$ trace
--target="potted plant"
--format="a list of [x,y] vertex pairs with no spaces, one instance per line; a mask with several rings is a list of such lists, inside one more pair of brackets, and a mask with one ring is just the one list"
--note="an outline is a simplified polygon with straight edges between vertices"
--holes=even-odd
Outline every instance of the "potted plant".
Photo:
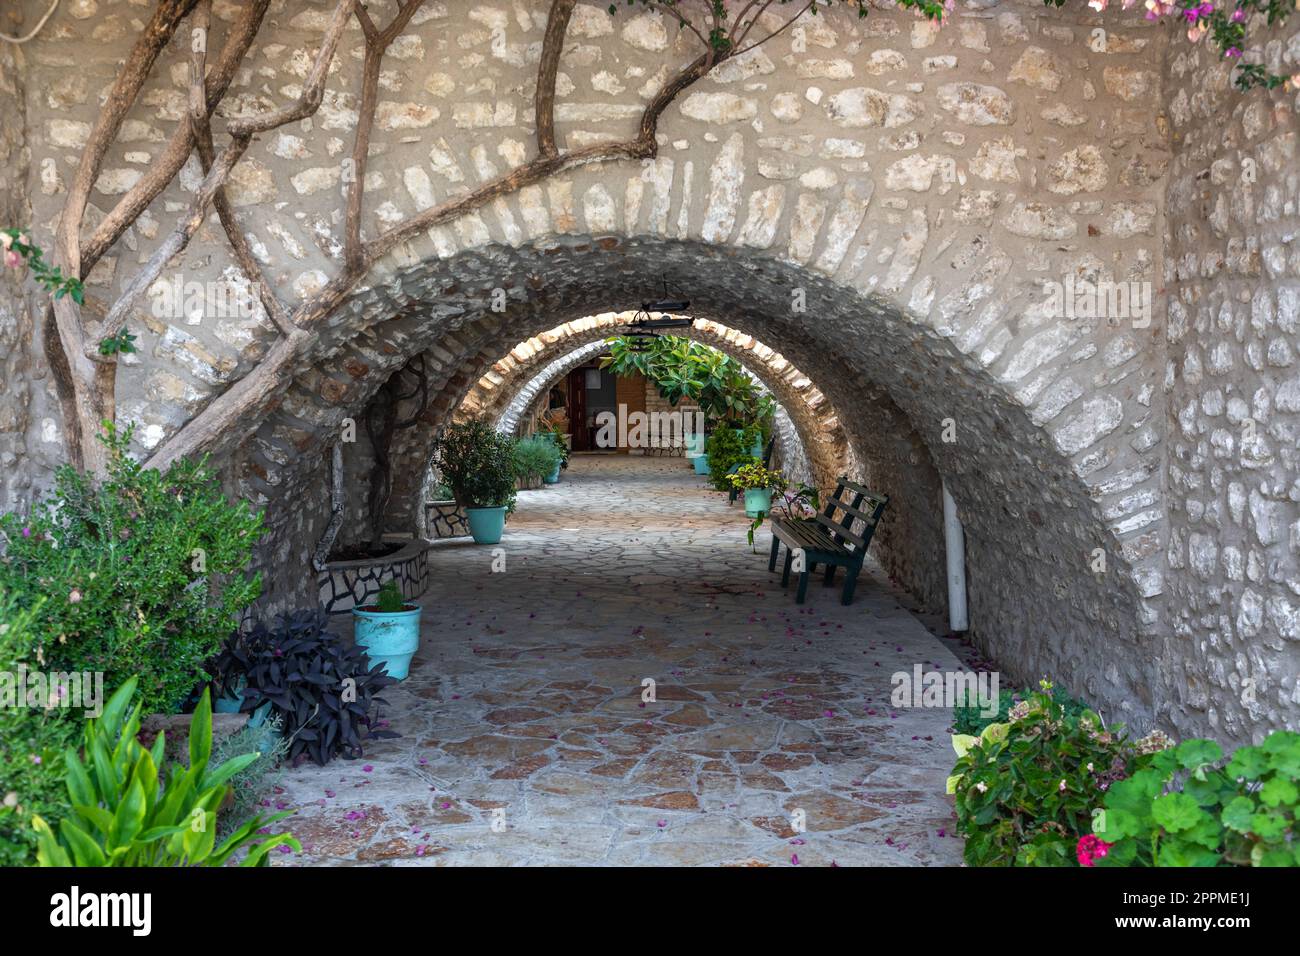
[[507,515],[514,505],[516,489],[516,472],[513,454],[514,439],[498,433],[479,420],[448,425],[438,440],[435,450],[435,462],[444,480],[451,488],[457,502],[464,508],[471,536],[477,544],[495,544],[501,540]]
[[516,442],[513,451],[513,458],[516,475],[523,487],[534,487],[550,478],[552,484],[557,481],[562,459],[559,449],[547,433],[540,433]]
[[372,665],[383,665],[389,676],[401,681],[407,677],[411,660],[419,645],[421,606],[406,602],[398,588],[395,580],[389,580],[380,590],[374,604],[353,608],[355,645],[364,648]]
[[757,458],[748,453],[758,432],[756,425],[749,428],[739,429],[728,427],[715,428],[706,441],[706,447],[710,480],[716,490],[727,491],[731,488],[730,477],[737,467],[759,462]]
[[755,462],[742,465],[732,474],[728,476],[731,485],[744,492],[745,510],[746,515],[751,518],[763,518],[771,509],[773,491],[785,491],[787,483],[783,475],[778,471],[769,470],[760,463]]
[[559,461],[551,473],[543,477],[544,483],[549,484],[559,483],[561,471],[568,467],[570,452],[566,437],[555,425],[548,429],[538,434],[552,441],[559,453]]

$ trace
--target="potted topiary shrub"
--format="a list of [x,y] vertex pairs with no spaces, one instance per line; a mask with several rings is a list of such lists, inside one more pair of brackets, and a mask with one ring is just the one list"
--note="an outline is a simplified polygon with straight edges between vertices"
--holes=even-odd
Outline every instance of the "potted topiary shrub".
[[457,501],[465,510],[470,532],[476,544],[495,544],[501,540],[507,514],[514,506],[516,487],[516,473],[513,455],[514,439],[498,433],[479,420],[448,425],[438,440],[435,450],[435,462],[444,480],[452,489]]
[[557,481],[562,459],[561,453],[553,441],[544,432],[533,436],[519,440],[514,444],[513,457],[517,477],[524,488],[535,487],[550,478],[554,478],[548,484]]
[[411,660],[419,645],[420,617],[421,609],[419,605],[406,602],[394,580],[390,580],[381,589],[374,604],[353,608],[355,644],[364,648],[372,665],[383,665],[391,677],[401,681],[407,677]]

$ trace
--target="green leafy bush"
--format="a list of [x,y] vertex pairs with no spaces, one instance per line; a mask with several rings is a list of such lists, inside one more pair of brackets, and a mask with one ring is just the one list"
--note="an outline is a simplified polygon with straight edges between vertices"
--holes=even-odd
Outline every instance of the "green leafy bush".
[[738,426],[770,418],[775,408],[775,402],[736,360],[714,348],[683,337],[663,335],[649,338],[638,336],[618,336],[608,340],[610,354],[602,362],[602,367],[611,369],[618,375],[640,374],[654,384],[662,396],[673,405],[684,399],[696,403],[711,421],[728,423]]
[[1148,766],[1114,785],[1104,797],[1104,814],[1096,836],[1109,844],[1105,856],[1095,862],[1104,866],[1236,866],[1300,867],[1300,733],[1281,731],[1272,733],[1260,745],[1239,747],[1225,763],[1222,748],[1214,741],[1194,738],[1155,755]]
[[562,461],[562,454],[553,439],[539,435],[522,439],[515,442],[513,453],[513,459],[516,477],[526,484],[535,484],[551,473]]
[[761,432],[757,426],[752,425],[740,430],[724,427],[715,428],[706,441],[705,446],[710,472],[710,482],[716,490],[727,491],[731,488],[729,472],[733,466],[741,466],[760,462],[750,453]]
[[244,754],[211,769],[212,727],[209,693],[205,688],[189,728],[189,764],[164,763],[165,735],[160,734],[151,750],[138,743],[142,703],[127,711],[137,686],[132,677],[108,700],[101,717],[86,722],[81,754],[71,747],[65,752],[66,782],[71,811],[60,823],[57,833],[43,817],[32,818],[38,844],[37,858],[40,866],[113,867],[223,865],[241,850],[247,850],[242,866],[268,865],[267,852],[280,845],[302,849],[293,837],[284,833],[258,841],[258,831],[290,815],[286,811],[266,818],[255,815],[217,845],[218,813],[230,789],[227,781],[258,759],[258,754]]
[[[986,717],[983,705],[974,700],[958,701],[953,710],[953,733],[978,736],[989,724],[1008,722],[1010,709],[1017,704],[1030,698],[1033,692],[1030,688],[1017,689],[1000,689],[998,714]],[[1086,704],[1065,694],[1059,687],[1054,687],[1052,697],[1063,709],[1068,718],[1076,719],[1089,709]]]
[[66,465],[57,472],[55,489],[26,516],[11,513],[0,517],[7,552],[0,560],[0,590],[10,594],[18,606],[33,607],[38,597],[47,597],[29,624],[35,655],[46,670],[102,672],[107,686],[119,686],[132,676],[138,677],[142,704],[148,712],[176,712],[207,675],[204,666],[237,624],[241,613],[261,592],[260,575],[245,574],[253,546],[262,531],[262,518],[245,504],[228,502],[205,463],[178,462],[163,472],[144,468],[128,454],[130,430],[120,434],[109,425],[104,440],[109,450],[107,475],[98,482]]
[[1043,681],[1043,689],[1011,708],[1009,722],[988,724],[978,737],[958,734],[952,739],[958,758],[947,788],[954,796],[959,831],[966,837],[964,853],[967,864],[982,866],[1073,866],[1081,837],[1092,835],[1094,816],[1107,789],[1143,769],[1150,760],[1150,741],[1129,742],[1119,726],[1105,727],[1096,713],[1086,710],[1074,718],[1052,697],[1050,684]]
[[445,482],[452,490],[456,501],[464,507],[514,507],[516,482],[513,454],[514,439],[499,433],[481,421],[471,421],[448,425],[439,437],[434,450],[435,463]]
[[770,470],[757,461],[753,461],[738,468],[736,472],[728,476],[730,486],[739,491],[754,490],[767,490],[777,493],[784,492],[789,485],[781,471]]
[[29,861],[35,849],[35,833],[30,822],[35,814],[57,822],[67,810],[62,755],[80,732],[80,712],[62,707],[27,706],[16,695],[23,692],[16,679],[20,667],[44,669],[35,656],[30,621],[40,609],[39,599],[33,607],[15,608],[11,595],[0,594],[0,670],[15,676],[15,700],[0,702],[0,867],[21,866]]

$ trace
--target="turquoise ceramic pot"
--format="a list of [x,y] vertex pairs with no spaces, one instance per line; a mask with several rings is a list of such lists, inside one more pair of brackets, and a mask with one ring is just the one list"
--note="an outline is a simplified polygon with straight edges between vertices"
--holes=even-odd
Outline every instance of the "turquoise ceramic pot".
[[389,675],[399,680],[406,678],[411,660],[419,645],[420,607],[415,605],[407,605],[412,609],[394,613],[385,613],[353,607],[355,644],[364,648],[372,665],[384,665]]
[[703,432],[691,432],[685,436],[685,448],[687,457],[693,459],[696,457],[704,454],[704,448],[706,437]]
[[494,544],[499,543],[503,535],[506,516],[506,506],[485,508],[466,508],[465,511],[471,536],[476,543],[485,544]]
[[558,461],[551,473],[543,477],[543,482],[546,484],[556,484],[560,481],[561,465]]
[[771,489],[747,489],[744,494],[745,512],[748,517],[754,518],[768,513],[771,509]]
[[696,475],[708,476],[711,473],[707,455],[701,454],[692,459],[694,470]]

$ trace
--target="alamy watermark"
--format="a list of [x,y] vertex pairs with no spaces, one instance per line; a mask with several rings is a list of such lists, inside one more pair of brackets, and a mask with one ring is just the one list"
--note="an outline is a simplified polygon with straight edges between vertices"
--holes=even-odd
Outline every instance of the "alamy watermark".
[[607,410],[599,412],[595,417],[597,429],[595,443],[598,448],[675,448],[686,447],[688,458],[702,453],[703,449],[687,441],[688,436],[704,434],[704,416],[702,410],[686,411],[680,410],[647,412],[641,411],[628,412],[627,404],[619,404],[617,413]]
[[1132,320],[1132,328],[1147,328],[1151,325],[1153,292],[1152,283],[1145,281],[1130,281],[1116,282],[1104,279],[1097,282],[1069,275],[1064,282],[1049,281],[1045,283],[1049,296],[1044,309],[1052,318]]
[[182,320],[192,325],[200,324],[204,318],[231,319],[251,319],[256,315],[260,305],[247,287],[237,282],[224,279],[206,281],[184,280],[180,274],[174,274],[170,281],[160,279],[149,288],[152,314],[159,319]]
[[104,672],[47,672],[32,670],[20,664],[16,671],[0,671],[0,708],[27,708],[44,710],[59,709],[81,709],[86,717],[97,718],[102,714],[104,695]]
[[911,673],[896,672],[890,676],[892,685],[891,703],[894,708],[920,707],[952,709],[957,706],[978,707],[981,717],[992,718],[998,716],[1000,701],[1000,676],[998,672],[947,671],[923,671],[922,664],[915,664]]

